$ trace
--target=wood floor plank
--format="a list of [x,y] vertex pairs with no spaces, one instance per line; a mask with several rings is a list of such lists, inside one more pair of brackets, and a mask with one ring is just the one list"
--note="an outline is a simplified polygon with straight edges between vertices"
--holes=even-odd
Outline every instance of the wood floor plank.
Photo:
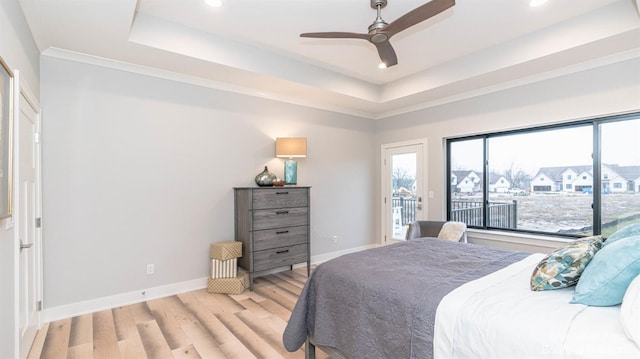
[[136,324],[142,323],[154,320],[153,316],[148,306],[147,302],[136,303],[128,306],[134,318]]
[[257,302],[267,299],[262,296],[256,292],[254,291],[245,290],[242,294],[236,295],[230,295],[230,297],[237,301],[243,300],[249,298]]
[[74,346],[69,348],[66,359],[74,359],[93,358],[93,345],[90,341],[90,343],[86,343]]
[[156,321],[149,321],[137,324],[138,329],[146,353],[148,358],[167,359],[172,359],[173,355],[170,348],[165,339],[161,330]]
[[[192,344],[187,345],[187,346],[175,349],[172,351],[174,359],[201,359],[203,358]],[[205,359],[207,359],[206,356]]]
[[196,321],[196,320],[192,313],[188,311],[184,304],[177,295],[173,295],[165,298],[165,304],[170,310],[174,315],[176,321],[181,325],[185,325],[190,324]]
[[215,342],[213,338],[199,322],[195,322],[190,324],[185,325],[182,327],[185,333],[191,340],[194,346],[200,355],[202,357],[208,359],[226,359],[227,357]]
[[300,287],[294,285],[287,281],[277,277],[273,276],[269,276],[262,279],[272,284],[279,288],[280,290],[285,291],[291,294],[292,298],[297,300],[302,290]]
[[297,299],[292,297],[287,293],[277,288],[275,285],[271,284],[262,283],[263,285],[254,287],[254,290],[263,296],[272,300],[284,307],[290,311],[292,311],[295,305]]
[[93,314],[87,314],[85,315],[77,316],[72,318],[70,330],[69,347],[73,347],[89,343],[92,344],[93,340]]
[[49,327],[50,323],[44,323],[41,328],[37,332],[32,345],[28,354],[27,359],[35,359],[39,358],[42,354],[43,347],[44,343]]
[[176,319],[176,315],[167,304],[166,298],[162,298],[154,300],[148,301],[148,305],[168,345],[171,350],[186,346],[190,344],[180,325]]
[[[210,307],[204,306],[198,297],[194,292],[180,294],[179,297],[185,305],[194,315],[228,358],[240,359],[247,358],[256,358],[221,321],[210,311]],[[220,311],[218,307],[216,311]]]
[[244,311],[236,314],[237,317],[260,338],[270,346],[274,350],[280,354],[284,358],[292,358],[300,356],[287,351],[284,347],[282,341],[282,331],[280,332],[276,331],[264,317],[259,317],[248,311]]
[[93,313],[92,317],[93,327],[93,359],[106,359],[117,358],[120,356],[118,343],[112,311],[113,310],[105,310]]
[[130,305],[123,307],[119,307],[112,310],[120,352],[123,359],[130,359],[146,358],[146,354],[138,330]]
[[281,358],[282,356],[275,350],[259,335],[239,319],[235,313],[221,313],[216,315],[220,320],[256,357],[261,358]]
[[281,319],[288,322],[291,315],[291,310],[270,299],[257,303],[262,307],[269,311]]
[[274,277],[287,282],[291,285],[298,287],[301,290],[304,286],[306,282],[306,277],[304,277],[304,280],[299,280],[299,278],[290,276],[280,273],[277,273],[273,274]]
[[244,308],[234,300],[227,295],[223,294],[209,293],[204,289],[200,290],[193,291],[194,295],[213,313],[223,313],[228,312],[233,313],[244,310]]
[[41,358],[56,359],[60,358],[63,359],[67,357],[71,323],[71,318],[53,322],[49,325],[46,337],[44,343]]
[[284,333],[285,328],[287,324],[287,322],[285,321],[273,314],[272,314],[267,317],[262,318],[262,320],[274,330],[280,334],[280,340],[282,340],[282,333]]
[[141,338],[135,339],[131,338],[129,339],[125,339],[118,342],[119,347],[122,359],[146,359],[148,358],[143,345]]
[[243,300],[238,302],[238,303],[242,305],[246,310],[251,312],[258,317],[266,317],[271,315],[271,313],[263,307],[261,306],[252,299],[248,298]]
[[[308,277],[307,278],[307,273],[306,268],[302,269],[301,268],[297,268],[292,271],[289,271],[281,272],[282,275],[288,276],[292,278],[297,281],[299,281],[305,284]],[[313,269],[316,266],[312,266],[312,271]]]

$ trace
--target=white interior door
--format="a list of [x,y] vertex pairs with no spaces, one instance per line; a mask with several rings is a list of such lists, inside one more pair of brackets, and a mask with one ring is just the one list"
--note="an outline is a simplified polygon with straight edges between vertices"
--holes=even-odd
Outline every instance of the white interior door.
[[426,146],[424,141],[384,145],[382,150],[383,194],[383,224],[384,242],[396,240],[404,240],[407,224],[415,220],[420,220],[426,217],[423,196],[425,186],[424,163],[424,150]]
[[37,331],[41,325],[42,281],[42,254],[40,221],[41,205],[40,182],[40,146],[39,142],[40,120],[40,111],[37,103],[24,88],[20,92],[16,121],[17,127],[17,170],[18,199],[15,212],[16,234],[19,238],[20,246],[18,265],[18,280],[19,342],[20,358],[26,358]]

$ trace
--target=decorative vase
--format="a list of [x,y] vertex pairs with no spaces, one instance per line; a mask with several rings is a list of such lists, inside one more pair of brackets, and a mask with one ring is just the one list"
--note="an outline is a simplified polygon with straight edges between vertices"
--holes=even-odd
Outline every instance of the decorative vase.
[[255,180],[258,186],[272,186],[274,181],[277,178],[273,173],[269,172],[267,166],[264,166],[264,171],[259,174],[255,177]]

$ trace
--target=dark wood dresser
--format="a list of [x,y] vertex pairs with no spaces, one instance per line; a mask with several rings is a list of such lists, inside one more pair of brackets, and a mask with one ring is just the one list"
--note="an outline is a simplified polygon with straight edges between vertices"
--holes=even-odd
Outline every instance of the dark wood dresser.
[[250,275],[250,289],[253,290],[253,280],[255,273],[280,267],[306,262],[308,275],[310,271],[310,187],[295,187],[252,187],[234,188],[235,206],[235,240],[243,242],[243,255],[238,260],[238,265],[248,271]]

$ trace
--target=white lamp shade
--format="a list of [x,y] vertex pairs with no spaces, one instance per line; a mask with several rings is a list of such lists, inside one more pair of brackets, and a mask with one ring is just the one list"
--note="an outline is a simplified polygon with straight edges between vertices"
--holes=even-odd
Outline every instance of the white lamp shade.
[[276,157],[293,158],[301,158],[306,157],[307,151],[307,138],[276,138]]

